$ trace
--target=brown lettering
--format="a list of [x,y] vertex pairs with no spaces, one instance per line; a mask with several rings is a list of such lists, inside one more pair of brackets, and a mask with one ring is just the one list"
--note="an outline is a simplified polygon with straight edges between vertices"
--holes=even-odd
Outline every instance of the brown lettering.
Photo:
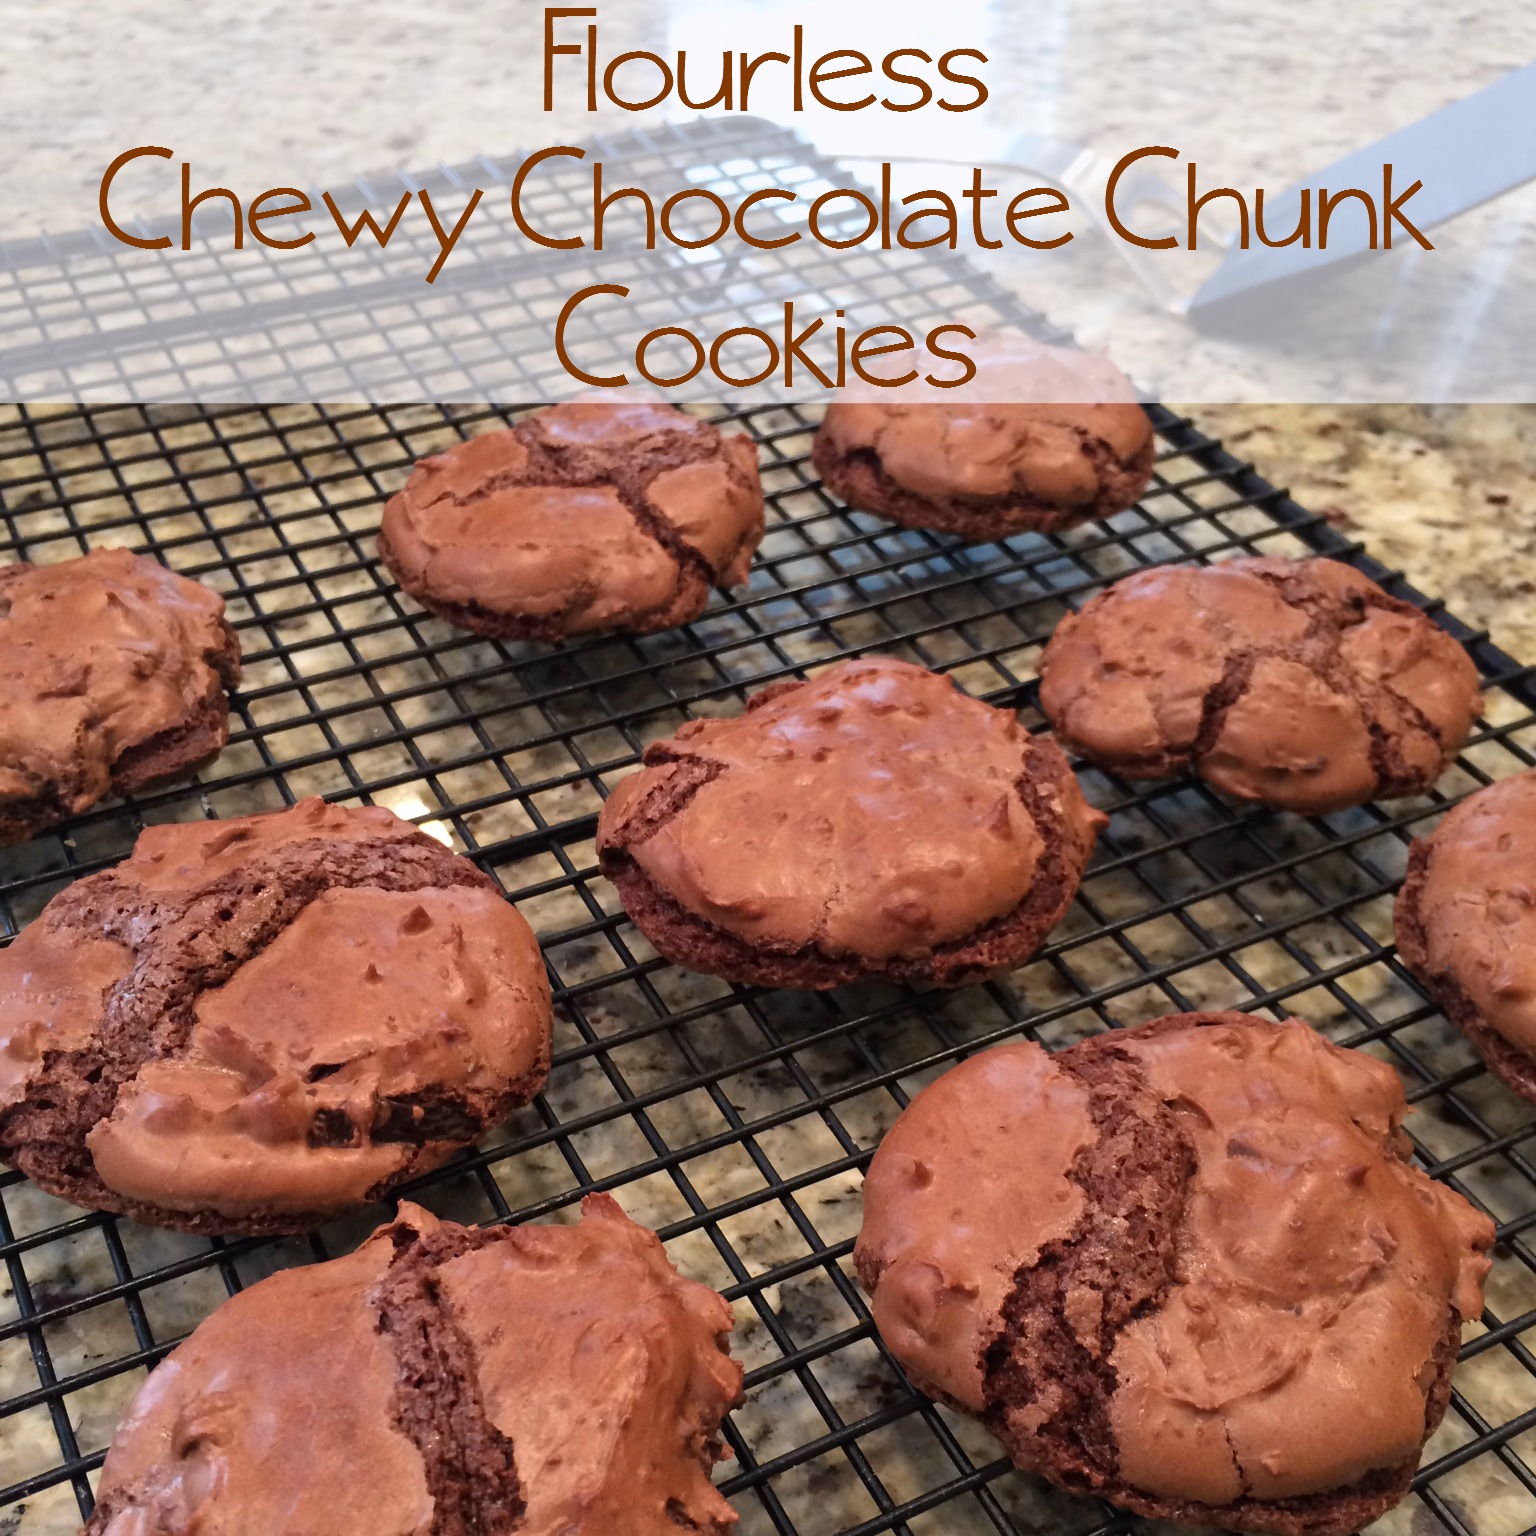
[[427,191],[423,189],[417,194],[426,212],[434,234],[440,247],[440,254],[430,269],[426,279],[428,284],[435,283],[437,277],[484,195],[482,190],[476,187],[464,211],[450,233],[446,233]]
[[[661,232],[673,243],[685,249],[698,249],[718,242],[732,225],[731,209],[719,195],[705,188],[694,188],[675,193],[663,204],[660,215]],[[712,233],[694,239],[680,234],[673,228],[672,219],[674,211],[689,199],[702,199],[713,207],[719,222]]]
[[[822,56],[812,65],[808,82],[811,93],[822,105],[837,111],[859,111],[875,102],[876,97],[873,91],[853,102],[840,102],[827,95],[822,89],[823,82],[844,78],[858,77],[872,73],[873,65],[868,56],[853,50],[838,50]],[[827,67],[832,61],[850,59],[858,61],[850,67],[834,69]]]
[[907,102],[895,102],[888,96],[881,99],[881,105],[890,111],[904,113],[921,109],[933,100],[934,89],[922,76],[907,73],[896,67],[896,61],[905,58],[916,58],[925,63],[932,63],[932,56],[921,49],[897,49],[885,56],[882,62],[882,69],[887,78],[896,84],[916,86],[919,93],[918,100]]
[[[1010,201],[1005,216],[1008,233],[1016,242],[1037,250],[1055,249],[1071,241],[1075,236],[1069,231],[1050,239],[1030,236],[1017,227],[1022,220],[1057,213],[1070,212],[1069,200],[1058,189],[1047,187],[1036,187],[1018,195]],[[1026,203],[1037,198],[1048,199],[1046,206],[1026,207]]]
[[170,235],[150,239],[131,235],[121,228],[110,212],[109,197],[112,184],[117,174],[132,161],[145,157],[172,159],[174,154],[170,149],[158,146],[140,146],[122,153],[113,160],[104,174],[99,188],[99,209],[104,226],[113,237],[126,245],[146,250],[170,248],[174,243]]
[[[733,387],[746,388],[762,383],[778,369],[780,357],[779,345],[771,335],[757,327],[741,326],[723,331],[711,345],[708,356],[711,373],[722,382]],[[768,351],[769,360],[766,366],[756,374],[739,379],[725,373],[721,361],[721,353],[726,344],[736,337],[750,337],[762,341]]]
[[1262,246],[1278,248],[1300,241],[1303,249],[1311,249],[1311,188],[1303,188],[1300,193],[1298,219],[1295,229],[1283,239],[1270,237],[1265,226],[1265,190],[1259,187],[1255,193],[1254,225],[1256,238]]
[[[814,237],[821,243],[833,249],[847,249],[860,244],[871,236],[879,226],[879,211],[867,195],[854,189],[836,189],[819,195],[811,205],[809,212],[809,227]],[[828,204],[836,199],[847,199],[860,203],[869,218],[863,231],[846,239],[835,239],[823,232],[820,227],[821,210]]]
[[[253,238],[263,245],[277,249],[297,249],[312,243],[317,236],[311,231],[297,237],[285,238],[267,236],[258,227],[261,220],[290,216],[311,211],[313,206],[309,197],[299,189],[288,187],[277,187],[264,192],[252,201],[248,213],[248,221]],[[284,206],[268,208],[263,207],[269,200],[285,197],[292,200]]]
[[[656,328],[642,337],[637,347],[635,357],[637,369],[647,381],[659,387],[670,388],[689,382],[699,374],[705,366],[706,356],[704,346],[693,333],[678,325]],[[694,362],[682,373],[674,377],[651,372],[646,360],[649,349],[652,344],[667,336],[680,337],[693,348]]]
[[407,192],[401,197],[386,226],[381,230],[369,208],[364,208],[355,224],[348,225],[331,193],[327,191],[323,195],[323,201],[350,250],[366,228],[382,249],[386,247],[412,200],[413,193]]
[[950,51],[941,56],[938,67],[941,76],[952,83],[973,88],[975,98],[968,102],[951,102],[941,98],[938,104],[942,110],[958,113],[973,110],[985,104],[989,97],[988,89],[980,78],[955,71],[951,67],[951,60],[965,58],[974,59],[983,64],[990,62],[988,56],[976,49],[959,49]]
[[219,198],[227,199],[233,208],[234,248],[242,251],[244,247],[243,206],[238,196],[229,189],[221,187],[207,189],[194,197],[191,192],[191,173],[190,162],[184,162],[182,168],[182,202],[181,247],[185,250],[191,249],[192,227],[195,211],[207,201]]
[[1145,249],[1169,249],[1177,247],[1177,238],[1173,235],[1151,239],[1137,235],[1122,222],[1115,207],[1115,195],[1120,179],[1136,162],[1144,158],[1156,156],[1178,160],[1180,156],[1177,150],[1164,146],[1149,146],[1131,152],[1121,158],[1112,169],[1105,190],[1105,218],[1115,233],[1132,244]]
[[550,249],[576,249],[585,246],[585,241],[579,236],[560,238],[545,235],[538,231],[529,223],[522,210],[523,189],[528,176],[539,165],[551,158],[568,157],[583,161],[587,151],[573,146],[552,146],[525,159],[515,176],[510,191],[510,203],[513,220],[520,233],[540,246]]
[[1392,249],[1392,233],[1394,223],[1400,223],[1424,250],[1434,250],[1434,246],[1412,222],[1401,213],[1401,205],[1422,188],[1422,181],[1417,179],[1402,193],[1394,199],[1392,195],[1392,164],[1388,162],[1383,165],[1383,182],[1384,244],[1386,249]]
[[1219,198],[1228,197],[1236,201],[1239,210],[1240,228],[1239,248],[1245,250],[1250,248],[1250,235],[1249,218],[1246,200],[1235,188],[1219,187],[1197,196],[1197,165],[1192,161],[1187,168],[1187,250],[1197,250],[1199,214],[1204,207]]
[[626,299],[631,291],[627,286],[612,284],[597,284],[580,290],[567,301],[557,318],[554,335],[556,353],[561,364],[573,377],[593,388],[619,387],[630,383],[627,374],[601,376],[590,374],[581,368],[571,359],[565,344],[566,329],[577,308],[588,299],[599,294],[613,294]]
[[[557,55],[582,55],[583,47],[575,44],[555,44],[554,39],[554,24],[557,19],[572,17],[596,17],[598,11],[591,7],[546,7],[544,15],[544,87],[543,110],[550,113],[554,108],[553,85],[553,64]],[[588,111],[597,111],[595,77],[596,26],[589,26],[587,30],[588,46]]]
[[[616,56],[608,65],[603,74],[603,90],[609,101],[623,110],[637,112],[648,110],[658,105],[670,95],[673,88],[673,76],[671,68],[656,54],[645,51],[630,51]],[[644,61],[654,65],[660,72],[662,85],[655,95],[642,101],[632,102],[624,99],[617,94],[614,83],[617,72],[623,65],[633,61]]]
[[1331,216],[1335,208],[1344,201],[1351,199],[1357,200],[1364,204],[1367,213],[1369,232],[1369,249],[1376,250],[1378,243],[1378,226],[1376,209],[1369,195],[1359,189],[1350,188],[1331,194],[1324,188],[1319,188],[1317,243],[1319,250],[1326,249],[1327,232]]
[[[899,387],[915,380],[919,375],[915,367],[891,380],[868,372],[863,365],[863,359],[911,349],[914,345],[914,339],[910,332],[898,326],[878,326],[861,333],[854,341],[851,349],[850,362],[855,373],[867,383],[882,387]],[[871,345],[871,338],[890,334],[900,339],[881,345]]]
[[937,326],[926,338],[926,345],[929,352],[946,361],[961,362],[965,369],[958,379],[942,379],[931,373],[925,376],[925,381],[934,387],[943,388],[961,387],[977,376],[977,366],[969,354],[950,350],[939,344],[939,338],[954,332],[971,340],[976,340],[976,332],[967,326],[956,323]]
[[737,236],[746,244],[756,249],[777,249],[802,240],[801,232],[793,231],[775,239],[765,239],[754,235],[746,229],[745,218],[750,208],[759,202],[769,200],[781,200],[794,202],[798,199],[795,193],[781,188],[767,188],[751,193],[738,204],[734,219]]

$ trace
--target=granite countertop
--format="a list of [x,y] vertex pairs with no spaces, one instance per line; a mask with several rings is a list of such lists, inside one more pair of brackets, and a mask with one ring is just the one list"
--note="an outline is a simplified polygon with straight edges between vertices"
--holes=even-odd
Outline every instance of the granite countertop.
[[[156,0],[114,0],[113,23],[126,40],[108,74],[84,67],[103,47],[98,19],[80,0],[0,0],[10,69],[0,115],[10,153],[0,237],[86,224],[103,162],[128,143],[196,144],[199,173],[252,187],[280,176],[320,185],[382,163],[418,167],[614,127],[617,113],[555,128],[532,109],[538,62],[510,43],[507,16],[534,12],[528,1],[456,0],[452,24],[424,34],[415,0],[379,0],[367,10],[367,48],[353,47],[360,12],[345,0],[209,0],[194,27]],[[1536,407],[1187,406],[1200,426],[1524,662],[1536,660]],[[1224,88],[1209,103],[1211,134],[1283,107],[1319,162],[1352,144],[1327,137],[1304,70],[1279,79],[1253,35],[1198,0],[1175,0],[1159,14],[1166,45],[1138,62],[1136,92],[1115,62],[1116,36],[1144,8],[1140,0],[1057,6],[1022,26],[1013,0],[953,0],[944,10],[996,52],[1012,84],[997,109],[1016,129],[1085,137],[1094,123],[1131,134],[1131,116],[1169,110],[1170,83],[1197,35],[1204,68],[1220,63]],[[1291,951],[1257,941],[1241,955],[1254,987],[1287,987],[1287,1004],[1340,1038],[1356,1028],[1341,999],[1346,989],[1388,1018],[1415,1001],[1385,967],[1362,965],[1342,928],[1293,926]],[[1396,6],[1358,90],[1367,101],[1390,75],[1402,119],[1470,86],[1520,52],[1512,17],[1482,27],[1483,62],[1465,79],[1436,76],[1465,20],[1443,6],[1429,31],[1405,23]],[[737,1349],[752,1369],[778,1358],[767,1315],[797,1343],[833,1336],[853,1319],[822,1268],[811,1268],[738,1305]],[[750,1204],[760,1178],[731,1144],[689,1166],[712,1200],[747,1199],[731,1237],[753,1274],[796,1258],[798,1236],[776,1203]],[[600,977],[614,965],[600,938],[560,939],[592,918],[554,864],[508,868],[509,886],[552,884],[524,908],[569,984]],[[1439,1490],[1480,1536],[1506,1536],[1531,1524],[1531,1498],[1491,1453],[1442,1478]],[[113,1285],[116,1260],[90,1225],[48,1244],[26,1263],[37,1305],[58,1305]],[[831,1531],[877,1514],[857,1480],[817,1462],[786,1475],[775,1489],[804,1531]],[[825,1424],[788,1371],[757,1391],[737,1422],[755,1455],[768,1458],[813,1438]],[[1188,932],[1161,918],[1138,929],[1137,940],[1154,963],[1183,967],[1177,982],[1192,1006],[1230,1006],[1245,999],[1228,970],[1201,962]],[[59,1369],[79,1372],[136,1348],[126,1308],[98,1306],[62,1317],[49,1339]],[[1469,1359],[1457,1383],[1490,1422],[1504,1424],[1529,1407],[1529,1375],[1504,1345]],[[899,1399],[902,1389],[862,1344],[819,1362],[821,1382],[847,1418]],[[501,677],[488,699],[485,729],[528,783],[570,774],[558,743],[523,752],[516,677]],[[891,1489],[913,1491],[946,1474],[933,1441],[910,1422],[862,1445]],[[549,1103],[562,1122],[609,1101],[610,1086],[564,1016]],[[191,1328],[224,1293],[216,1271],[197,1267],[144,1296],[157,1337]],[[455,773],[454,794],[487,805],[466,824],[487,845],[517,834],[521,810],[493,762]],[[142,1372],[131,1372],[72,1393],[67,1412],[83,1449],[103,1447]],[[0,1485],[53,1466],[57,1443],[45,1408],[12,1418],[0,1440]],[[784,1176],[835,1163],[842,1151],[809,1113],[758,1138]],[[828,1245],[856,1231],[859,1175],[845,1170],[807,1183],[800,1202]],[[551,1144],[496,1165],[510,1205],[568,1192],[571,1174]],[[59,1485],[0,1513],[0,1536],[70,1536],[77,1526],[72,1490]],[[274,567],[265,623],[284,644],[313,641],[309,665],[327,666],[325,615],[284,614],[303,583]],[[1022,1529],[1064,1529],[1087,1508],[1017,1476],[993,1486]],[[1094,938],[1081,911],[1062,929],[1074,966],[1096,986],[1135,980],[1124,954]],[[297,492],[263,493],[259,466],[228,513],[236,555],[261,538],[255,513],[313,511]],[[1077,993],[1049,963],[1036,962],[1008,980],[1012,1010],[1070,1009]],[[1465,1183],[1504,1220],[1528,1208],[1529,1187],[1494,1160],[1464,1169]],[[132,1268],[141,1272],[200,1254],[201,1241],[124,1224]],[[1129,920],[1149,903],[1130,854],[1091,886],[1100,911]],[[747,1120],[785,1103],[784,1070],[774,1063],[731,1080],[732,1104]],[[635,1218],[658,1225],[688,1216],[669,1180],[657,1177],[624,1184],[623,1202]],[[1000,1023],[994,994],[971,988],[943,1009],[944,1038],[969,1039]],[[1502,1258],[1489,1297],[1497,1317],[1517,1318],[1536,1308],[1536,1283],[1519,1259]],[[857,1081],[868,1066],[837,1040],[794,1057],[821,1090]],[[697,1041],[710,1067],[761,1046],[751,1021],[721,1014]],[[587,1023],[602,1034],[646,1024],[648,1004],[622,987],[593,995]],[[599,1174],[622,1171],[649,1155],[617,1120],[582,1145]],[[1466,1126],[1434,1100],[1415,1119],[1429,1156],[1451,1159],[1469,1145]],[[657,1107],[668,1141],[679,1147],[719,1129],[695,1095]],[[902,1015],[867,1048],[896,1063],[934,1048],[929,1022]],[[864,1147],[888,1128],[894,1102],[870,1093],[840,1106],[842,1121]],[[8,1188],[5,1205],[21,1232],[45,1229],[71,1213],[33,1189]],[[632,1087],[665,1083],[679,1071],[665,1036],[623,1057]],[[37,1367],[22,1334],[0,1343],[0,1398],[36,1388]],[[1467,1064],[1471,1049],[1441,1022],[1412,1026],[1419,1047],[1439,1072]],[[671,1247],[688,1272],[719,1286],[732,1281],[706,1237],[692,1230]],[[716,1008],[718,986],[668,971],[657,976],[671,1010]],[[1478,1076],[1467,1091],[1497,1132],[1515,1131],[1522,1107]],[[1277,879],[1250,892],[1264,923],[1297,925],[1296,893]],[[560,821],[595,809],[596,787],[579,773],[550,795],[549,816]],[[1294,853],[1331,880],[1302,821],[1274,825],[1275,857]],[[1213,900],[1200,916],[1220,940],[1245,944],[1254,919]],[[418,820],[437,812],[432,790],[414,779],[378,798]],[[1423,1536],[1444,1527],[1413,1500],[1381,1524],[1389,1536]],[[347,795],[349,783],[329,760],[287,780],[297,791]],[[1123,1023],[1167,1006],[1166,994],[1149,985],[1117,994],[1113,1009]],[[393,625],[387,600],[362,576],[349,623]],[[412,733],[457,710],[440,688],[407,703]],[[673,32],[727,11],[717,0],[670,0]],[[165,439],[216,478],[228,468],[215,451],[172,430]],[[242,72],[251,112],[206,87],[208,71]],[[611,47],[638,46],[640,8],[611,12]],[[1376,942],[1390,937],[1390,900],[1376,897],[1357,916]],[[768,1022],[791,1035],[803,1026],[799,998],[780,993]],[[266,807],[267,778],[215,807],[226,815]],[[350,475],[359,463],[327,440],[315,447],[316,468]],[[1056,1047],[1098,1023],[1080,1008],[1047,1028]],[[955,1535],[993,1527],[960,1501],[942,1512]],[[296,1244],[252,1257],[241,1279],[305,1255]],[[768,1536],[769,1521],[755,1498],[743,1497],[741,1536]],[[485,1215],[454,1183],[439,1191],[445,1215]],[[1430,1457],[1453,1451],[1469,1434],[1454,1414],[1430,1446]],[[821,640],[798,630],[785,647],[794,663],[814,664]],[[949,1426],[980,1462],[995,1452],[981,1432],[955,1421]],[[1295,955],[1344,977],[1343,989],[1310,985]],[[844,643],[881,643],[875,619],[842,624]],[[247,686],[293,684],[276,659],[255,668]],[[781,512],[807,520],[820,508],[791,485]],[[1117,831],[1128,851],[1156,835],[1123,814]],[[852,9],[846,0],[821,0],[815,16],[830,29]],[[787,557],[807,535],[784,526],[768,552]],[[350,427],[362,443],[399,425],[360,419]],[[760,21],[773,0],[745,0],[730,12]],[[286,720],[298,695],[278,694],[266,706]],[[346,557],[341,543],[313,556],[316,569]],[[598,680],[569,707],[598,710]],[[644,680],[631,682],[636,710],[653,707]],[[508,1128],[512,1138],[538,1129],[531,1110]],[[369,506],[342,514],[363,529],[378,514]],[[576,867],[592,863],[590,841],[569,850]],[[0,1317],[14,1317],[16,1299],[0,1285]],[[1402,847],[1390,839],[1373,857],[1401,861]],[[657,669],[680,665],[658,640]],[[490,91],[501,91],[506,110],[486,114]],[[864,151],[849,131],[827,145]],[[367,772],[394,772],[389,748]],[[428,829],[457,838],[447,819]]]
[[1536,406],[1219,406],[1188,407],[1188,413],[1238,457],[1252,461],[1262,474],[1330,521],[1389,567],[1399,568],[1426,594],[1443,599],[1464,622],[1488,629],[1494,642],[1522,663],[1536,664]]

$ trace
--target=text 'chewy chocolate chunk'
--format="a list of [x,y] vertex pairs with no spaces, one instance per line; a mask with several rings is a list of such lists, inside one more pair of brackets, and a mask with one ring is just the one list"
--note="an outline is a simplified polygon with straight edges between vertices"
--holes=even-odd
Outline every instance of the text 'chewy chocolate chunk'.
[[1087,804],[1064,756],[1050,740],[1030,735],[1013,714],[968,697],[944,676],[896,659],[873,657],[836,664],[807,681],[787,680],[755,694],[737,719],[693,721],[646,751],[642,769],[621,782],[604,805],[596,838],[600,861],[637,926],[665,957],[701,972],[771,986],[825,988],[876,975],[953,987],[1008,969],[1029,956],[1066,912],[1104,818]]
[[1135,503],[1150,481],[1154,457],[1153,429],[1146,413],[1136,403],[1019,404],[887,403],[831,404],[813,443],[813,463],[827,486],[850,505],[910,527],[936,529],[982,542],[1029,530],[1057,531],[1125,510]]
[[744,584],[766,523],[755,445],[663,403],[573,403],[545,407],[508,429],[478,436],[419,463],[405,487],[386,506],[379,535],[379,554],[405,590],[430,611],[465,629],[502,638],[553,639],[594,631],[650,632],[689,622],[703,612],[711,588]]
[[50,565],[12,564],[0,568],[0,845],[20,842],[114,794],[127,794],[182,773],[219,751],[228,739],[228,696],[240,675],[239,645],[218,594],[148,558],[115,548]]
[[1333,1046],[1296,1019],[1276,1025],[1240,1013],[1183,1014],[1098,1036],[1053,1055],[1028,1042],[983,1051],[947,1073],[914,1099],[878,1148],[867,1175],[855,1261],[882,1338],[920,1388],[981,1418],[1019,1465],[1066,1489],[1095,1493],[1152,1518],[1295,1536],[1348,1536],[1406,1495],[1425,1442],[1444,1416],[1463,1321],[1478,1319],[1495,1226],[1458,1194],[1414,1168],[1400,1123],[1408,1110],[1395,1072],[1371,1056]]
[[275,1274],[228,1300],[152,1373],[118,1426],[84,1536],[182,1536],[193,1531],[273,1536],[530,1536],[725,1536],[736,1516],[710,1483],[709,1470],[722,1455],[719,1425],[740,1397],[742,1368],[728,1356],[731,1308],[718,1294],[677,1274],[655,1235],[629,1221],[610,1196],[592,1195],[578,1225],[469,1228],[441,1222],[413,1205],[348,1257]]
[[197,1233],[303,1231],[439,1165],[541,1090],[549,1068],[551,991],[533,932],[487,875],[383,808],[346,809],[310,799],[283,813],[148,828],[124,863],[63,890],[0,956],[0,1153],[51,1193],[82,1204]]
[[1412,846],[1406,879],[1395,908],[1396,937],[1403,959],[1475,1047],[1491,1071],[1516,1092],[1536,1102],[1536,771],[1515,775],[1485,787],[1451,809],[1432,833]]
[[1393,598],[1352,567],[1327,559],[1243,558],[1208,567],[1162,567],[1127,576],[1061,622],[1041,656],[1040,704],[1061,741],[1091,761],[1132,778],[1158,778],[1190,768],[1217,788],[1240,798],[1296,811],[1317,813],[1425,791],[1438,779],[1466,739],[1482,708],[1476,669],[1459,643],[1409,603]]

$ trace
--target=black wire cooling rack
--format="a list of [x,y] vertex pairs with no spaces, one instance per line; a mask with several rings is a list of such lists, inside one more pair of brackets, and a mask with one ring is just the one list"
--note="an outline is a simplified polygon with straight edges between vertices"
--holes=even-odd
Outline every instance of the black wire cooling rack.
[[[720,1474],[747,1536],[1129,1532],[1141,1523],[1012,1471],[984,1432],[913,1393],[874,1335],[850,1267],[862,1172],[879,1137],[919,1087],[969,1051],[1024,1034],[1057,1049],[1091,1032],[1201,1005],[1295,1014],[1398,1067],[1418,1112],[1410,1125],[1423,1164],[1493,1213],[1500,1234],[1485,1316],[1468,1331],[1454,1399],[1408,1501],[1383,1529],[1502,1536],[1536,1527],[1536,1119],[1489,1075],[1408,978],[1391,948],[1390,908],[1408,842],[1450,798],[1536,762],[1536,682],[1522,669],[1178,417],[1158,408],[1159,471],[1139,506],[1102,525],[974,547],[848,512],[823,491],[808,464],[814,413],[774,406],[716,416],[759,443],[770,525],[748,588],[674,633],[546,646],[482,641],[425,616],[380,569],[372,541],[381,507],[418,457],[515,418],[516,410],[297,406],[258,409],[17,407],[0,414],[0,558],[60,559],[103,544],[140,548],[225,593],[246,657],[228,749],[191,784],[106,805],[0,859],[0,923],[10,936],[66,883],[123,856],[144,824],[281,807],[309,794],[388,805],[464,852],[497,878],[540,934],[557,1002],[555,1065],[545,1094],[475,1150],[409,1192],[446,1217],[484,1222],[571,1218],[583,1192],[612,1189],[632,1216],[659,1229],[677,1263],[733,1300],[748,1395],[726,1429],[735,1458]],[[1134,786],[1085,770],[1088,794],[1113,816],[1072,912],[1038,957],[1005,979],[957,993],[920,993],[874,984],[811,995],[734,987],[668,966],[638,936],[594,866],[593,838],[600,799],[649,742],[694,716],[736,711],[750,690],[840,656],[880,650],[928,664],[1037,725],[1034,666],[1054,623],[1116,575],[1153,562],[1313,551],[1344,558],[1424,608],[1468,645],[1488,685],[1488,719],[1433,796],[1309,819],[1231,806],[1197,783]],[[0,1536],[74,1531],[119,1413],[155,1362],[228,1294],[278,1267],[344,1252],[388,1213],[381,1209],[296,1242],[192,1239],[69,1207],[0,1173]],[[979,277],[966,297],[1001,323],[1029,318]]]

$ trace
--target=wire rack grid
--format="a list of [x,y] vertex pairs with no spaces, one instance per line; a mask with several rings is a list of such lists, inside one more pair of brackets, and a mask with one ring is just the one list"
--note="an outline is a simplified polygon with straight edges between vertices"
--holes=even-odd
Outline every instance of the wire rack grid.
[[[985,1433],[913,1392],[875,1335],[850,1267],[862,1173],[877,1141],[916,1090],[969,1051],[1024,1035],[1057,1049],[1095,1031],[1202,1005],[1294,1014],[1398,1067],[1416,1109],[1410,1125],[1422,1164],[1494,1214],[1500,1235],[1484,1318],[1469,1330],[1452,1407],[1389,1531],[1508,1536],[1536,1527],[1536,1119],[1490,1077],[1408,977],[1391,949],[1390,907],[1408,844],[1453,797],[1536,762],[1533,677],[1171,411],[1155,409],[1161,449],[1155,482],[1137,507],[1100,526],[976,547],[849,512],[823,491],[808,463],[815,412],[783,406],[715,413],[759,444],[770,526],[748,587],[674,633],[546,646],[481,641],[423,614],[380,569],[372,542],[381,506],[420,456],[516,418],[515,409],[295,405],[258,409],[17,407],[0,416],[0,558],[62,559],[97,545],[132,545],[224,592],[246,657],[229,747],[192,782],[102,807],[0,859],[0,933],[10,937],[70,880],[119,859],[145,824],[282,807],[308,794],[391,806],[493,873],[539,934],[556,996],[556,1053],[548,1091],[479,1147],[408,1192],[443,1215],[469,1221],[569,1220],[585,1191],[613,1189],[632,1216],[657,1228],[676,1262],[734,1302],[748,1395],[726,1428],[734,1458],[720,1473],[746,1536],[967,1536],[1140,1531],[1142,1523],[1012,1471]],[[1034,666],[1054,623],[1120,573],[1154,562],[1313,551],[1352,561],[1467,642],[1489,689],[1486,721],[1433,796],[1309,819],[1232,806],[1196,783],[1131,784],[1084,770],[1088,795],[1113,815],[1072,912],[1037,957],[1004,979],[951,994],[872,985],[808,995],[731,986],[668,966],[632,928],[594,864],[593,837],[601,797],[654,740],[695,716],[735,712],[752,689],[843,655],[880,650],[930,665],[1039,728]],[[225,1296],[279,1267],[345,1252],[388,1213],[376,1210],[299,1241],[197,1240],[74,1209],[0,1173],[0,1534],[39,1536],[76,1529],[117,1417],[150,1368]],[[976,279],[967,299],[1000,323],[1029,321],[1006,294]]]

